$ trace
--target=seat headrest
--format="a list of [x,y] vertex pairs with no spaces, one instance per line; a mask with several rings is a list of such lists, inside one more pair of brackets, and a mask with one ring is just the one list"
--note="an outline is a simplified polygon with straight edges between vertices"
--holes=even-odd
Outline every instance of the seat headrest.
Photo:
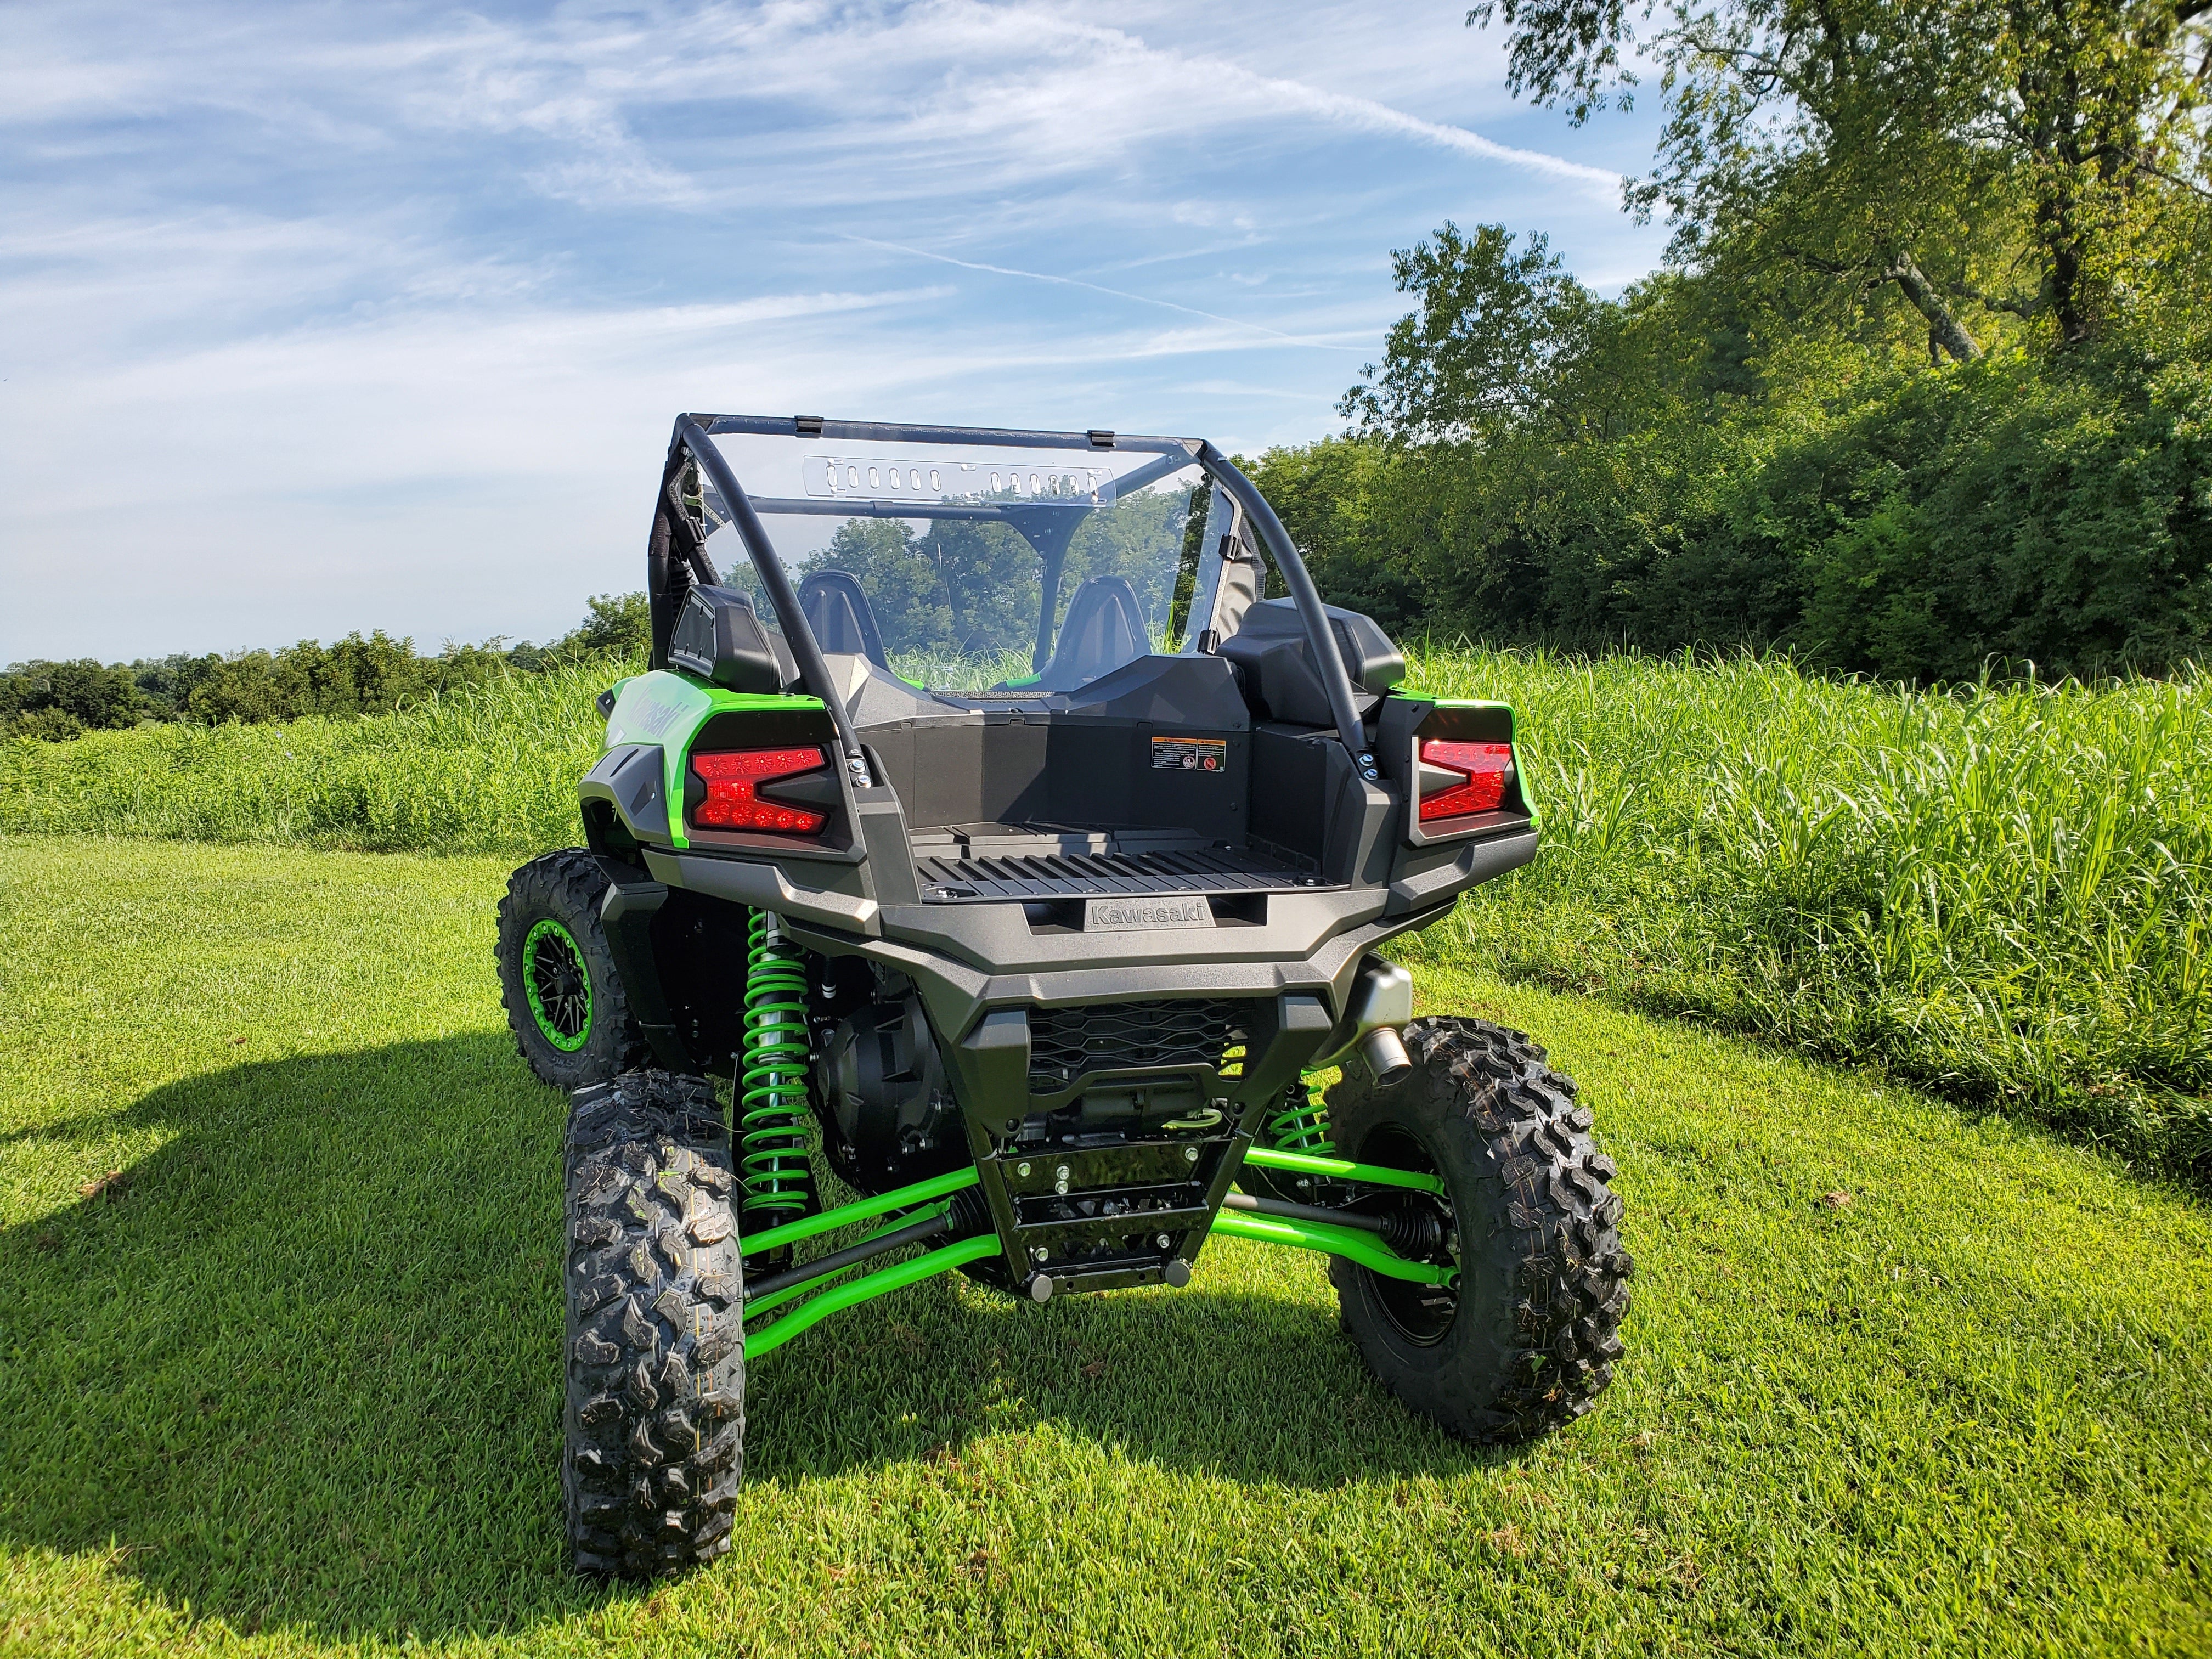
[[823,653],[864,656],[878,666],[889,667],[883,640],[866,594],[854,574],[844,570],[812,572],[800,582],[797,593],[801,611]]
[[1139,599],[1129,580],[1116,574],[1091,577],[1079,586],[1070,600],[1052,659],[1038,677],[1038,689],[1048,691],[1069,691],[1146,653],[1151,647]]

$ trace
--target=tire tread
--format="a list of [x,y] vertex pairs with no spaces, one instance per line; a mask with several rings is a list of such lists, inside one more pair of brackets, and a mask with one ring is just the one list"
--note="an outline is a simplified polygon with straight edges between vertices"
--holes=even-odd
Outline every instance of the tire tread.
[[720,1104],[706,1079],[655,1071],[633,1071],[574,1092],[565,1150],[567,1322],[563,1484],[573,1565],[581,1573],[640,1578],[684,1570],[726,1553],[742,1463],[744,1409],[741,1269],[732,1206],[736,1182]]
[[[520,1055],[541,1080],[568,1091],[603,1081],[650,1062],[651,1052],[630,1010],[599,916],[611,881],[593,854],[582,848],[567,848],[541,855],[515,870],[499,902],[496,950],[502,1003]],[[585,952],[592,980],[592,1028],[584,1046],[570,1054],[555,1048],[538,1034],[520,974],[523,939],[536,919],[546,915],[563,921]]]
[[[1378,1376],[1406,1401],[1465,1437],[1484,1443],[1523,1440],[1561,1426],[1589,1411],[1625,1352],[1618,1333],[1629,1308],[1632,1260],[1619,1243],[1621,1200],[1609,1189],[1615,1166],[1590,1140],[1594,1115],[1577,1101],[1577,1085],[1547,1066],[1546,1051],[1526,1035],[1480,1019],[1458,1018],[1416,1020],[1403,1032],[1414,1071],[1389,1089],[1350,1076],[1329,1092],[1332,1121],[1352,1135],[1379,1117],[1409,1120],[1431,1140],[1462,1125],[1498,1186],[1492,1189],[1478,1176],[1454,1187],[1465,1241],[1468,1222],[1486,1210],[1493,1224],[1487,1238],[1463,1245],[1462,1275],[1492,1275],[1503,1288],[1494,1328],[1455,1350],[1463,1359],[1420,1370],[1407,1365],[1364,1297],[1365,1270],[1339,1258],[1330,1263],[1346,1325]],[[1471,1299],[1462,1288],[1462,1316],[1468,1316]]]

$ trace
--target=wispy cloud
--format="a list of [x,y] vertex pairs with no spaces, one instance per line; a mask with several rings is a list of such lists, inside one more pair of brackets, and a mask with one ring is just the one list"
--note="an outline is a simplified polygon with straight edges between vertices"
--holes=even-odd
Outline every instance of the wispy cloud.
[[[572,621],[579,595],[631,580],[636,491],[678,407],[808,409],[892,417],[1200,430],[1247,450],[1327,431],[1350,369],[1406,302],[1389,289],[1387,255],[1449,217],[1541,227],[1584,269],[1634,275],[1659,241],[1618,216],[1618,154],[1502,94],[1495,43],[1461,28],[1455,6],[1392,11],[1306,0],[1246,16],[1126,0],[1108,21],[1070,0],[580,0],[543,11],[467,10],[427,0],[371,9],[219,0],[166,11],[111,0],[20,0],[0,9],[0,127],[11,159],[0,228],[0,655],[238,646],[379,624],[419,635],[545,634]],[[82,526],[83,459],[127,431],[128,546],[144,570],[143,613],[88,617],[65,574]]]
[[[1164,137],[1185,143],[1234,129],[1298,121],[1350,132],[1401,137],[1587,187],[1617,191],[1620,174],[1301,79],[1259,73],[1218,53],[1189,52],[1091,21],[1083,8],[1040,3],[927,0],[915,5],[652,6],[617,15],[567,9],[531,22],[442,19],[389,39],[347,43],[298,38],[297,20],[279,10],[190,41],[145,29],[106,44],[96,66],[74,56],[38,71],[0,70],[0,121],[18,125],[82,114],[211,110],[264,122],[313,143],[374,149],[398,130],[519,135],[575,151],[532,172],[546,189],[708,207],[720,197],[712,176],[731,166],[730,144],[712,140],[656,149],[637,131],[641,118],[681,105],[807,112],[807,119],[746,130],[743,151],[784,157],[802,148],[860,163],[830,172],[854,200],[946,165],[1015,169],[1004,181],[1092,168]],[[66,35],[56,52],[83,43]]]

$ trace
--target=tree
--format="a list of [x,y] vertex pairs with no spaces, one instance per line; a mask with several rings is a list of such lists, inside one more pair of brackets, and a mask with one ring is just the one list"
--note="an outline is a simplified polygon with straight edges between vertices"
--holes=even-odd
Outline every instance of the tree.
[[1628,190],[1629,204],[1643,214],[1663,204],[1676,228],[1675,262],[1771,277],[1787,290],[1794,276],[1845,301],[1893,288],[1926,321],[1930,353],[1969,361],[1982,349],[1961,310],[1969,305],[2046,321],[2061,343],[2089,340],[2172,245],[2173,210],[2206,197],[2205,88],[2212,62],[2203,22],[2212,0],[1648,0],[1632,16],[1628,0],[1480,0],[1467,21],[1509,28],[1509,86],[1582,122],[1601,108],[1632,100],[1637,76],[1626,64],[1638,20],[1659,21],[1643,49],[1660,64],[1667,112],[1656,170]]
[[206,661],[185,698],[184,709],[191,720],[209,723],[279,720],[313,715],[341,717],[386,712],[439,688],[440,659],[417,658],[410,638],[394,640],[379,629],[365,638],[356,632],[327,647],[309,639],[279,652],[252,651]]
[[[890,653],[984,658],[1033,648],[1042,599],[1039,549],[1011,523],[952,519],[922,520],[920,527],[896,519],[854,518],[839,525],[828,547],[809,556],[801,571],[842,570],[860,580]],[[1108,506],[1088,508],[1006,496],[990,499],[1017,512],[1072,515],[1073,525],[1036,520],[1027,525],[1047,545],[1066,534],[1056,605],[1061,615],[1080,583],[1095,576],[1118,575],[1130,580],[1146,617],[1164,629],[1192,493],[1178,488],[1138,491]]]
[[560,642],[561,648],[643,657],[651,647],[651,623],[647,596],[641,590],[618,595],[598,595],[587,599],[587,617]]
[[1184,488],[1155,488],[1118,498],[1111,505],[1085,513],[1069,541],[1056,599],[1061,617],[1080,583],[1096,576],[1119,576],[1127,580],[1137,595],[1142,616],[1165,637],[1169,629],[1173,596],[1190,522],[1204,514],[1194,512],[1194,497],[1203,492]]
[[2207,198],[2207,83],[2212,77],[2211,0],[2007,0],[1995,65],[2005,77],[2007,95],[1996,100],[1991,130],[2027,161],[2027,187],[2043,270],[2035,303],[2053,319],[2062,341],[2078,343],[2100,332],[2123,297],[2172,245],[2160,224],[2178,196]]
[[1555,365],[1578,350],[1597,302],[1563,267],[1539,233],[1516,254],[1514,235],[1500,225],[1478,225],[1470,237],[1447,221],[1431,240],[1392,253],[1395,287],[1419,296],[1419,308],[1391,326],[1382,366],[1367,365],[1363,383],[1348,391],[1338,407],[1360,434],[1408,441],[1479,441],[1493,436],[1544,407]]
[[72,737],[82,730],[130,727],[149,712],[130,669],[122,665],[105,666],[92,659],[55,662],[40,660],[13,665],[0,678],[0,723],[14,732],[53,738]]
[[1033,638],[1039,601],[1038,561],[1035,550],[1008,525],[932,520],[921,534],[907,520],[854,517],[838,525],[829,546],[809,557],[804,570],[840,570],[854,575],[868,597],[888,652],[957,656],[990,654],[1027,643]]

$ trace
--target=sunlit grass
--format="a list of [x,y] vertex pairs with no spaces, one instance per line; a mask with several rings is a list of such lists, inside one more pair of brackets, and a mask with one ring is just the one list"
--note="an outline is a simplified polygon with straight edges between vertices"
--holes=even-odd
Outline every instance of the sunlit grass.
[[913,685],[954,692],[981,692],[1032,676],[1032,653],[1020,648],[998,652],[968,654],[949,652],[905,652],[890,653],[890,670]]
[[304,719],[281,725],[163,726],[89,735],[69,743],[0,742],[0,830],[87,832],[231,842],[283,842],[380,851],[529,851],[580,841],[575,783],[599,756],[605,728],[592,700],[634,665],[605,662],[515,675],[380,716],[356,720]]
[[1525,1448],[1471,1450],[1393,1403],[1341,1335],[1320,1259],[1226,1242],[1206,1248],[1190,1286],[1018,1304],[943,1279],[840,1316],[751,1368],[735,1549],[714,1567],[660,1587],[588,1586],[564,1570],[559,1510],[562,1100],[520,1065],[497,1008],[489,943],[507,860],[21,837],[0,843],[0,919],[10,989],[0,1009],[0,1653],[52,1654],[1060,1656],[2198,1655],[2212,1649],[2212,1231],[2200,1200],[2014,1123],[1967,1121],[1909,1091],[1586,1000],[1428,965],[1418,975],[1425,1011],[1483,1014],[1534,1031],[1578,1082],[1620,1171],[1635,1298],[1619,1382],[1584,1420]]

